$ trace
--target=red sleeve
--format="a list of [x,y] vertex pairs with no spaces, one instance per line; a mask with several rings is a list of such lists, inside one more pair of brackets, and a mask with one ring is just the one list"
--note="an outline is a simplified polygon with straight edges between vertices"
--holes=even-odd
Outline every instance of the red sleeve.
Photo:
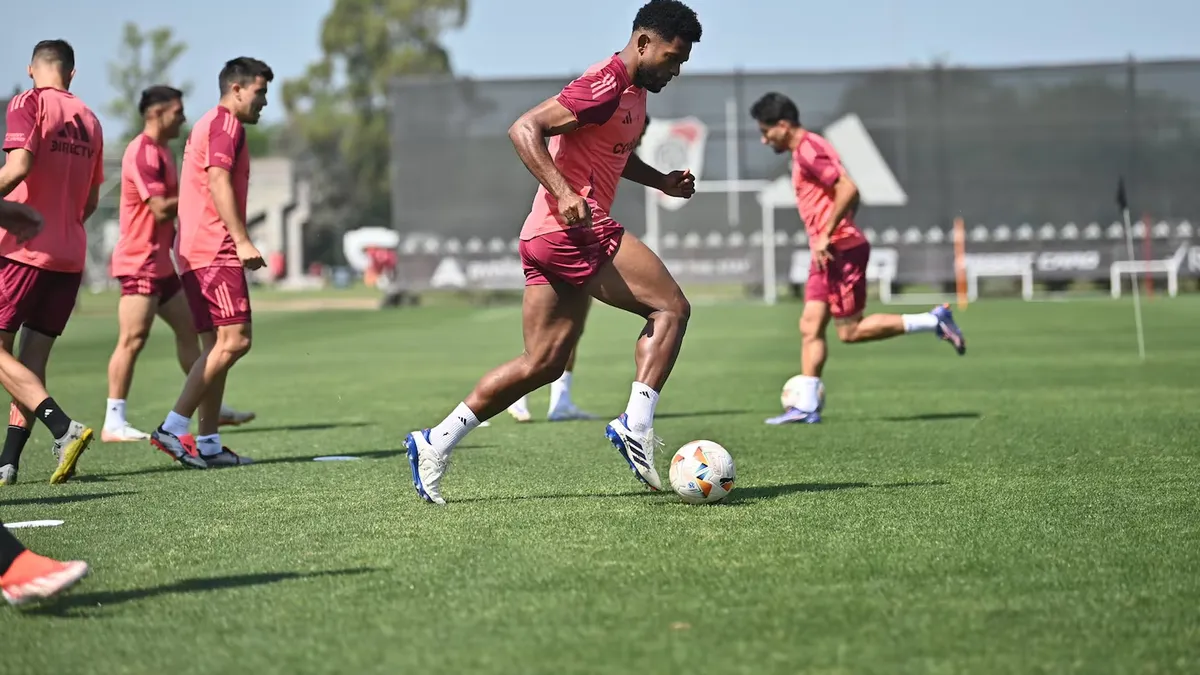
[[134,167],[137,178],[134,182],[137,188],[140,198],[145,201],[153,197],[161,197],[166,196],[166,167],[160,150],[154,143],[144,142],[136,154]]
[[581,126],[600,125],[608,121],[619,107],[621,95],[629,85],[629,79],[624,66],[616,59],[599,71],[581,76],[566,86],[555,99],[572,113]]
[[816,144],[805,142],[800,147],[798,163],[803,176],[808,180],[819,184],[827,188],[831,188],[835,185],[842,174],[841,163],[825,149]]
[[38,90],[28,90],[16,96],[9,101],[6,117],[6,130],[3,149],[7,151],[15,149],[24,149],[36,154],[40,139],[40,96]]
[[207,164],[206,168],[217,167],[232,172],[237,161],[238,155],[243,148],[245,137],[244,127],[229,113],[224,113],[213,119],[209,129],[209,142]]

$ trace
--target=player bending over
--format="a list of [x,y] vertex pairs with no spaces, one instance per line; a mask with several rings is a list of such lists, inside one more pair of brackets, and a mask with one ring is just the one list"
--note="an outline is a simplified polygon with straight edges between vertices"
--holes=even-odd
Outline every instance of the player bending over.
[[[8,156],[0,172],[0,198],[30,206],[44,223],[38,233],[27,239],[6,230],[0,237],[0,340],[5,361],[10,360],[20,331],[19,362],[40,381],[45,381],[47,363],[56,338],[64,331],[76,302],[86,258],[86,234],[83,223],[96,209],[103,177],[103,129],[92,111],[68,90],[76,71],[73,47],[63,40],[46,40],[35,45],[28,71],[34,87],[13,97],[8,106],[3,147]],[[53,411],[30,408],[43,400],[24,399],[6,386],[13,396],[8,431],[0,458],[0,483],[15,483],[20,459],[31,432],[34,411],[40,420]],[[77,461],[92,439],[92,431],[59,414],[53,430],[59,464],[50,482],[61,483],[74,474]]]
[[443,505],[440,484],[454,447],[477,425],[503,411],[522,396],[560,377],[581,333],[591,297],[647,319],[635,348],[636,374],[626,411],[608,425],[605,433],[639,479],[655,490],[662,486],[653,460],[658,440],[652,429],[655,406],[678,354],[692,308],[659,257],[608,215],[621,177],[687,199],[694,194],[694,177],[685,170],[663,175],[632,154],[644,124],[647,91],[657,93],[677,75],[702,33],[695,12],[677,0],[650,0],[636,15],[630,40],[619,53],[593,66],[556,96],[529,110],[508,131],[520,158],[541,184],[519,238],[526,280],[523,304],[524,353],[486,374],[462,403],[437,427],[411,433],[406,441],[415,489],[427,501]]
[[842,165],[839,155],[827,140],[801,126],[797,106],[785,96],[772,91],[751,106],[751,115],[758,123],[764,143],[779,153],[792,152],[792,178],[800,214],[807,230],[812,257],[803,312],[799,323],[802,340],[802,375],[804,382],[798,405],[766,423],[773,424],[821,422],[819,392],[827,354],[825,332],[832,315],[839,338],[845,343],[859,343],[890,338],[909,333],[931,332],[950,343],[961,356],[966,351],[965,339],[945,304],[926,313],[905,315],[877,314],[864,317],[867,293],[866,271],[871,247],[852,219],[858,203],[858,190]]
[[[138,108],[144,120],[144,130],[129,143],[122,159],[119,215],[120,237],[112,256],[111,273],[120,282],[121,296],[118,307],[119,338],[108,367],[108,399],[101,439],[106,442],[146,441],[151,437],[127,423],[125,408],[137,358],[144,346],[156,315],[160,316],[174,331],[178,360],[186,376],[200,356],[199,341],[170,254],[176,233],[175,222],[179,197],[177,169],[168,142],[179,137],[185,119],[182,91],[162,85],[151,87],[142,92]],[[254,420],[254,413],[244,413],[221,406],[220,424],[240,424]]]
[[[245,146],[244,124],[256,124],[267,101],[268,86],[274,76],[267,64],[253,58],[241,57],[228,61],[219,75],[220,102],[193,126],[185,148],[178,208],[179,230],[175,248],[182,284],[195,328],[201,337],[202,353],[190,371],[173,410],[151,436],[151,444],[189,468],[238,466],[253,463],[222,445],[218,428],[227,375],[232,366],[250,350],[252,337],[250,300],[245,271],[259,269],[266,263],[248,236],[246,225],[247,194],[250,168],[249,150]],[[192,416],[199,411],[198,430],[194,443],[188,433]]]
[[[574,403],[571,397],[571,388],[577,351],[577,345],[572,350],[567,360],[563,374],[556,380],[550,384],[550,401],[547,417],[548,421],[596,420],[597,416],[579,409]],[[519,422],[528,422],[532,420],[528,402],[528,395],[524,395],[508,408],[508,412]],[[641,134],[634,148],[635,152],[640,146],[651,119],[647,114],[644,120]],[[592,300],[589,295],[589,309]]]

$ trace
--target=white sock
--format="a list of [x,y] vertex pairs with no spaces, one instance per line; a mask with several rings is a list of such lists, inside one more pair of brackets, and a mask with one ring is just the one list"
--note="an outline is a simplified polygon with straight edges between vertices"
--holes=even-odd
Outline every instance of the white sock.
[[480,421],[465,403],[460,403],[448,417],[430,431],[430,442],[437,451],[448,454],[468,433],[480,425]]
[[122,399],[107,399],[107,405],[104,426],[106,430],[117,431],[123,428],[127,424],[126,415],[126,401]]
[[797,405],[798,409],[804,412],[815,412],[819,406],[819,390],[821,385],[821,381],[818,377],[801,376],[801,383]]
[[918,314],[909,314],[901,315],[906,333],[933,332],[939,324],[937,316],[930,312]]
[[659,393],[641,382],[633,382],[631,394],[626,410],[628,428],[635,433],[645,433],[652,428],[655,410],[659,397]]
[[222,452],[222,445],[219,432],[216,434],[197,436],[196,439],[197,449],[202,456],[214,456]]
[[189,433],[191,419],[170,411],[162,425],[162,429],[167,432],[176,436],[181,436]]
[[572,376],[571,372],[565,371],[560,377],[550,385],[550,402],[549,409],[551,413],[561,405],[571,405],[571,400],[570,391]]

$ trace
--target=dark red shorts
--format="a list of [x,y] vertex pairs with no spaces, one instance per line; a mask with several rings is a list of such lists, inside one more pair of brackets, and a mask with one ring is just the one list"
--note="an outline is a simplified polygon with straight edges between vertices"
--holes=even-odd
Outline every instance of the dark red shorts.
[[621,225],[611,222],[590,228],[570,228],[541,235],[529,240],[521,240],[519,247],[527,286],[546,285],[556,280],[581,288],[615,255],[625,230]]
[[165,303],[179,293],[182,288],[180,278],[175,273],[169,276],[156,278],[147,276],[123,276],[117,277],[120,284],[122,296],[156,296],[160,303]]
[[870,244],[864,244],[848,249],[834,251],[834,258],[823,271],[818,268],[814,259],[810,266],[808,281],[806,285],[806,301],[828,302],[833,318],[843,318],[853,316],[865,311],[867,296],[867,283],[866,272],[870,256]]
[[220,326],[247,324],[251,323],[251,313],[248,284],[242,267],[227,267],[211,266],[192,270],[183,274],[181,278],[182,286],[189,305],[196,331],[200,333],[209,332]]
[[5,258],[0,258],[0,331],[14,333],[24,326],[49,337],[57,337],[62,334],[74,309],[82,279],[82,273],[60,272],[45,270]]

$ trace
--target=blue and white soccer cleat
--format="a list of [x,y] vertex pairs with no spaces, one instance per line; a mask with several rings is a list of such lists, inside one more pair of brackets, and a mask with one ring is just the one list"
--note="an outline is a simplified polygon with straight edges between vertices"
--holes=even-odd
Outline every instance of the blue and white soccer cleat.
[[796,407],[792,407],[787,409],[784,413],[778,416],[767,419],[766,424],[773,425],[796,424],[817,424],[821,422],[820,411],[805,412]]
[[652,429],[641,435],[635,433],[628,428],[627,414],[623,413],[606,427],[606,436],[626,461],[637,478],[653,490],[658,491],[662,489],[662,482],[654,464],[655,450],[664,443],[655,436]]
[[934,308],[931,312],[940,321],[935,333],[940,339],[945,340],[951,344],[960,356],[965,354],[966,348],[965,336],[954,320],[952,313],[948,304],[944,304]]
[[441,505],[446,503],[440,494],[439,485],[448,465],[448,454],[439,453],[429,440],[430,428],[422,431],[415,431],[407,436],[405,443],[415,489],[420,497],[431,503]]

